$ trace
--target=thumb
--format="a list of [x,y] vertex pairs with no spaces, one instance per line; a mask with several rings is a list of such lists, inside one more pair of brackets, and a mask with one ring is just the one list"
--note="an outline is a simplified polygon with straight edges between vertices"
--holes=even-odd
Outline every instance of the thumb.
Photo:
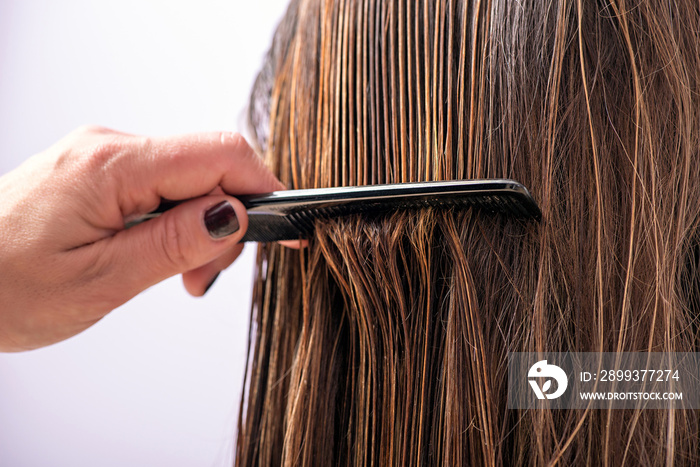
[[110,239],[110,251],[107,256],[115,268],[114,273],[119,276],[117,280],[135,294],[171,276],[197,268],[212,261],[223,254],[243,237],[248,225],[248,219],[246,210],[242,203],[233,197],[222,195],[212,195],[189,201],[167,211],[160,216],[120,232]]

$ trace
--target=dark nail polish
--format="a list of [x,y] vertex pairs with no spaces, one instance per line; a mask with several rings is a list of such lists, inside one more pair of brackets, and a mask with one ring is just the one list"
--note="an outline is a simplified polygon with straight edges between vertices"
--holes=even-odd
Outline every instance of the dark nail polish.
[[213,285],[217,279],[220,273],[220,272],[214,276],[206,287],[203,293],[204,294],[206,294]]
[[234,233],[239,230],[239,224],[233,206],[227,201],[223,201],[205,211],[204,220],[207,230],[212,238],[217,239],[225,237]]

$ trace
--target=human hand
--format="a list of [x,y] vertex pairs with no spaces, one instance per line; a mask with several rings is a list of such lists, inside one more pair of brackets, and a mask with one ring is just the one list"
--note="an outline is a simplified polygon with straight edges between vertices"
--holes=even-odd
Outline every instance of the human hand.
[[[60,341],[79,333],[145,289],[175,274],[182,273],[186,289],[193,295],[202,295],[221,270],[233,262],[244,246],[238,243],[246,231],[248,222],[245,207],[226,193],[241,195],[285,189],[240,135],[227,133],[206,133],[167,138],[150,138],[125,134],[92,126],[75,131],[47,150],[31,158],[18,168],[0,178],[0,351],[28,350]],[[125,230],[124,223],[154,210],[162,199],[178,200],[195,198],[172,209],[158,217]]]

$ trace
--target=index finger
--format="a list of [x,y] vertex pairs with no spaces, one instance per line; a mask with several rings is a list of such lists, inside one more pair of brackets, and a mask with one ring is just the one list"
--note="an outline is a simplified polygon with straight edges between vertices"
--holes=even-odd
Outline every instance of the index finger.
[[152,210],[161,199],[181,200],[205,195],[220,186],[229,196],[262,193],[285,189],[284,185],[278,180],[240,134],[225,132],[210,132],[158,138],[138,138],[119,172],[121,176],[120,206],[149,206]]

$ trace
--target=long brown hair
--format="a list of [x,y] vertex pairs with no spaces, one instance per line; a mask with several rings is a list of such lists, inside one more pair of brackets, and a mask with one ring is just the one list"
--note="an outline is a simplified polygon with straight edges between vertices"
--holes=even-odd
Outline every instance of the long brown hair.
[[251,323],[249,361],[235,456],[239,465],[419,465],[426,464],[697,465],[700,460],[698,413],[691,411],[655,410],[506,410],[506,354],[511,351],[698,351],[700,175],[700,4],[691,1],[431,0],[412,2],[368,0],[293,0],[281,24],[253,92],[250,119],[258,143],[271,167],[289,189],[488,177],[517,179],[529,188],[543,211],[543,221],[532,223],[465,210],[402,211],[377,219],[350,217],[319,223],[307,249],[297,252],[273,244],[260,246]]

